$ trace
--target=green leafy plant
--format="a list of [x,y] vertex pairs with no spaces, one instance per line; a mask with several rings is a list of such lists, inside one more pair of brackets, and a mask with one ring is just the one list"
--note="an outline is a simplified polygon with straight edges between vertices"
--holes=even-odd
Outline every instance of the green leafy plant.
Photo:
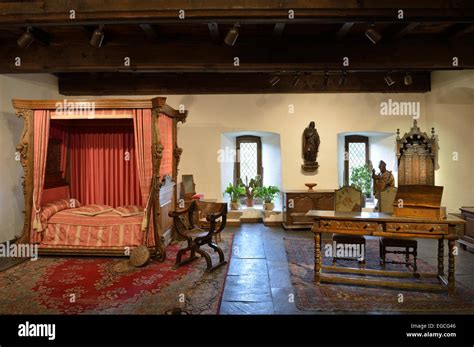
[[240,197],[245,195],[245,188],[241,185],[239,184],[235,186],[231,183],[229,183],[229,185],[224,192],[224,195],[228,195],[229,196],[232,203],[238,203]]
[[350,177],[351,185],[358,189],[362,191],[363,194],[367,197],[371,196],[372,188],[372,175],[367,164],[359,167],[352,168],[351,176]]
[[266,203],[272,203],[274,199],[278,196],[280,191],[278,187],[269,185],[271,186],[265,186],[257,187],[256,189],[255,196],[260,198]]
[[261,177],[262,176],[258,175],[254,178],[250,179],[250,181],[249,181],[247,176],[245,177],[245,181],[244,183],[240,177],[238,180],[238,184],[243,186],[245,190],[245,196],[250,200],[254,198],[256,193],[257,188],[262,186],[262,182]]

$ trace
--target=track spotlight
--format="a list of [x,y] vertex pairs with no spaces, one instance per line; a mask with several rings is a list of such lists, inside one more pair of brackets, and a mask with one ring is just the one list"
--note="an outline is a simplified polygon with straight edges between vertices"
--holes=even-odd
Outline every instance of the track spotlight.
[[32,27],[28,27],[26,31],[18,38],[17,43],[19,47],[24,48],[24,49],[29,47],[33,42],[35,39],[35,37],[33,33],[33,29]]
[[300,81],[300,77],[298,74],[294,76],[292,83],[293,87],[296,87]]
[[228,32],[224,40],[225,43],[230,46],[234,46],[239,36],[239,24],[236,23]]
[[94,47],[99,48],[101,47],[104,39],[104,30],[103,32],[104,25],[98,25],[100,26],[96,29],[94,31],[91,37],[90,41],[90,45]]
[[412,75],[408,73],[407,72],[404,78],[404,84],[407,86],[412,85],[413,82]]
[[347,78],[347,73],[348,72],[344,71],[340,79],[339,80],[339,86],[344,86],[346,84]]
[[275,76],[271,78],[270,81],[271,86],[274,87],[280,82],[280,78],[277,76]]
[[328,86],[329,76],[327,71],[325,71],[323,79],[323,87],[326,88]]
[[390,74],[387,74],[385,78],[384,79],[388,86],[391,86],[395,84],[396,83],[392,78]]
[[366,30],[365,35],[373,44],[377,44],[382,38],[382,35],[374,29],[375,24],[373,24]]

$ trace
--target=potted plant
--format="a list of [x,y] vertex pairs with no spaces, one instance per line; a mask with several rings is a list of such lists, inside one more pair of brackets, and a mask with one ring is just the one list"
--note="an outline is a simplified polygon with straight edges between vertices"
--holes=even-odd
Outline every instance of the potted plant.
[[255,178],[251,178],[249,182],[247,175],[245,179],[245,184],[239,177],[238,182],[238,184],[243,186],[245,190],[246,202],[246,206],[249,207],[253,207],[255,194],[258,187],[261,187],[261,176],[257,175]]
[[229,197],[231,201],[231,210],[238,210],[240,205],[239,198],[245,194],[245,188],[241,185],[239,184],[235,186],[231,183],[229,183],[229,185],[226,189],[224,193],[224,196],[226,193]]
[[278,187],[269,185],[271,186],[264,186],[256,188],[256,192],[255,196],[262,198],[262,199],[264,203],[264,210],[267,211],[272,211],[274,208],[274,202],[273,204],[274,199],[278,196],[280,191]]
[[365,198],[371,197],[372,189],[372,176],[370,171],[368,165],[364,165],[357,167],[353,168],[351,174],[350,179],[351,185],[362,191]]

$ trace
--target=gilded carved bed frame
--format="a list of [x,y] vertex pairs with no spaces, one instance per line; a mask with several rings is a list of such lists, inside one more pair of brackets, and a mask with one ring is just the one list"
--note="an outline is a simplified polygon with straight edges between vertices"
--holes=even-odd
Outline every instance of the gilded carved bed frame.
[[[152,156],[153,164],[153,185],[152,189],[154,230],[156,235],[155,248],[151,250],[156,259],[163,261],[166,256],[165,246],[170,240],[172,232],[163,225],[168,218],[168,211],[163,211],[159,201],[162,194],[170,193],[173,197],[173,204],[172,209],[176,209],[177,201],[177,187],[176,183],[180,158],[183,150],[177,145],[177,126],[179,122],[184,123],[188,114],[186,110],[178,111],[166,104],[166,97],[157,97],[150,99],[91,99],[67,100],[76,104],[87,104],[94,103],[96,109],[152,109],[152,118],[157,119],[160,113],[172,118],[173,155],[172,176],[160,177],[159,170],[163,153],[163,146],[161,142],[159,129],[156,121],[153,130]],[[24,173],[22,182],[25,207],[25,219],[21,236],[15,241],[18,243],[29,243],[33,198],[33,160],[34,152],[33,148],[34,120],[34,110],[53,110],[57,108],[58,102],[62,104],[64,100],[25,100],[13,99],[12,103],[16,111],[16,115],[24,120],[24,128],[16,149],[20,156],[20,160]],[[75,249],[53,248],[40,248],[40,254],[56,254],[63,255],[67,254],[80,255],[121,255],[125,255],[122,250],[102,249]]]

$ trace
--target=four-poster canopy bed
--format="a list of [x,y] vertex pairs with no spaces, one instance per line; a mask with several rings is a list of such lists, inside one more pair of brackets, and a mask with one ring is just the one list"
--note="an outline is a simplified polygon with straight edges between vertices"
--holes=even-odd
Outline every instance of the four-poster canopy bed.
[[151,99],[108,99],[86,100],[12,100],[18,117],[24,118],[24,129],[17,149],[24,172],[23,183],[25,206],[25,221],[22,234],[17,243],[38,243],[40,253],[47,254],[102,255],[129,255],[130,250],[145,243],[158,260],[164,260],[166,255],[165,246],[170,241],[173,222],[168,215],[169,211],[176,209],[177,199],[176,181],[179,162],[182,151],[177,144],[177,124],[186,120],[187,111],[180,112],[166,104],[166,98],[158,97]]

